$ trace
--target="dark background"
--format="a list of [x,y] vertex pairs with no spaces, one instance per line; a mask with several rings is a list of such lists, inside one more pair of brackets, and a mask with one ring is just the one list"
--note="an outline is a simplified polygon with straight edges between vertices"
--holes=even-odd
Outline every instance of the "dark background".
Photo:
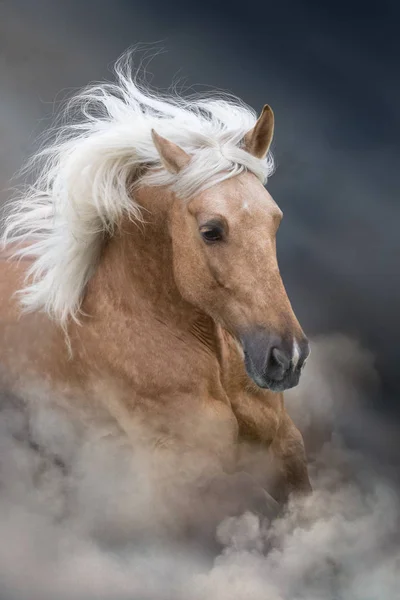
[[110,70],[115,59],[128,47],[139,42],[157,43],[166,50],[149,65],[155,87],[168,87],[173,80],[200,87],[211,86],[231,91],[258,110],[268,101],[276,113],[276,135],[273,147],[278,168],[268,188],[286,215],[279,234],[279,260],[287,289],[302,325],[310,335],[338,332],[350,333],[374,353],[382,384],[380,393],[372,398],[376,409],[400,418],[399,338],[400,260],[399,150],[400,78],[400,5],[396,0],[379,2],[272,0],[241,2],[141,0],[0,0],[0,191],[2,203],[7,199],[11,176],[35,148],[36,136],[47,126],[59,100],[88,82],[111,77]]

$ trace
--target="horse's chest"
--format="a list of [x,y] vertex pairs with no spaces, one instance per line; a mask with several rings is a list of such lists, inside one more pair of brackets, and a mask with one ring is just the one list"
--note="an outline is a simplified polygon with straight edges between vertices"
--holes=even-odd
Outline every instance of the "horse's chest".
[[200,457],[207,455],[225,465],[231,465],[234,458],[238,430],[235,416],[227,403],[206,393],[206,388],[194,387],[184,389],[181,385],[174,388],[170,386],[163,389],[146,386],[129,385],[128,381],[111,379],[93,382],[92,393],[97,396],[120,428],[130,439],[133,443],[151,448],[156,454],[160,451]]

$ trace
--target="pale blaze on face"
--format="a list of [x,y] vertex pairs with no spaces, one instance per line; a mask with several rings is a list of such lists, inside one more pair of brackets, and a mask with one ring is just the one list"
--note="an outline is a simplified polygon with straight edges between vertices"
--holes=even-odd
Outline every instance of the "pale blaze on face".
[[309,353],[308,343],[294,314],[280,275],[276,253],[276,234],[282,218],[282,212],[264,187],[253,174],[243,173],[209,188],[187,203],[177,200],[174,204],[170,223],[173,247],[175,280],[184,298],[208,314],[234,335],[243,347],[246,368],[249,375],[259,386],[279,391],[292,387],[298,383],[301,370]]

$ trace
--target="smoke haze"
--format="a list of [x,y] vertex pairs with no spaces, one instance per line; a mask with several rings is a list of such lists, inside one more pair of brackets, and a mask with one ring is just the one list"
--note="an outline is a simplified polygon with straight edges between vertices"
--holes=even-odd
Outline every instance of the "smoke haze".
[[347,447],[341,433],[342,413],[349,410],[355,422],[361,418],[365,438],[370,434],[364,420],[368,407],[364,407],[363,384],[366,373],[372,384],[378,384],[371,362],[373,358],[355,342],[341,335],[315,341],[304,383],[288,394],[288,408],[306,436],[314,494],[305,500],[290,503],[286,511],[271,522],[251,512],[216,521],[214,546],[205,543],[201,534],[209,525],[210,516],[193,497],[188,503],[197,526],[191,535],[181,535],[179,529],[188,489],[171,479],[169,486],[176,496],[171,504],[152,478],[146,450],[133,449],[116,436],[102,439],[68,420],[62,412],[45,401],[30,408],[17,406],[14,398],[2,402],[0,441],[0,597],[6,600],[79,600],[137,600],[147,599],[232,600],[272,600],[317,599],[392,600],[399,597],[400,547],[400,496],[395,483],[383,469],[358,451]]

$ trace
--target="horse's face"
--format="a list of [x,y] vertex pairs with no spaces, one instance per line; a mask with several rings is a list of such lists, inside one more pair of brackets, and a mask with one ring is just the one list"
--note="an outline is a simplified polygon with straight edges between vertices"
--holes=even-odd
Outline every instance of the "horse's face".
[[280,275],[276,255],[276,233],[282,217],[282,213],[270,195],[254,175],[245,173],[213,186],[187,204],[177,201],[172,210],[171,221],[175,279],[182,296],[208,314],[234,335],[243,347],[247,372],[259,386],[278,391],[292,387],[298,383],[301,370],[309,352],[308,343],[293,312]]
[[[282,216],[281,211],[254,174],[243,173],[210,187],[188,202],[176,198],[172,205],[169,219],[173,248],[173,263],[175,280],[182,296],[217,321],[237,339],[243,349],[245,364],[248,374],[260,387],[281,391],[297,385],[302,368],[309,353],[309,345],[294,314],[280,275],[276,255],[276,235]],[[271,143],[273,128],[273,113],[266,106],[254,128],[245,137],[245,148],[258,159],[264,157]],[[180,148],[154,132],[153,138],[166,169],[177,173],[190,162],[190,157]]]

